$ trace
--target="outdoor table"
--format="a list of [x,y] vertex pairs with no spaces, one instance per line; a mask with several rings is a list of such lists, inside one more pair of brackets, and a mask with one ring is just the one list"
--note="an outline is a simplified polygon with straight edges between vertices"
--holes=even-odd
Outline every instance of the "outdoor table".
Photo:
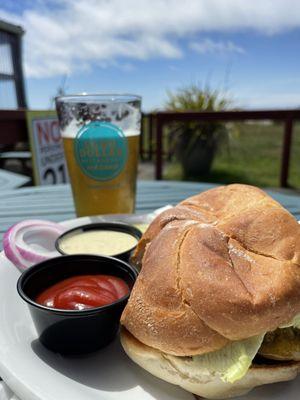
[[0,184],[1,192],[5,190],[14,189],[26,184],[30,181],[30,178],[27,176],[8,171],[6,170],[0,169]]
[[[44,219],[58,222],[76,217],[73,202],[70,184],[60,185],[21,188],[17,190],[0,191],[0,238],[9,227],[15,223],[25,219]],[[168,205],[174,205],[188,197],[217,186],[213,184],[170,181],[139,181],[137,185],[137,190],[136,213],[148,213],[158,208]],[[273,190],[266,190],[269,194],[286,208],[298,219],[300,219],[300,195],[280,193]]]

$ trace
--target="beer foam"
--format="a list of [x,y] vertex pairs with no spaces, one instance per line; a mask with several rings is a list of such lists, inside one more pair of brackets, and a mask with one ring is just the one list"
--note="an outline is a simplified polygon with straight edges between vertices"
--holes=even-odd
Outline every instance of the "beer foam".
[[[61,131],[61,134],[63,138],[75,138],[78,132],[81,128],[81,126],[76,125],[76,121],[72,121],[65,129]],[[136,136],[140,134],[140,130],[134,129],[127,129],[125,130],[121,128],[123,132],[125,137],[127,137]]]
[[[132,136],[136,136],[140,134],[140,110],[128,104],[112,104],[114,103],[108,105],[107,116],[110,120],[109,122],[118,126],[123,132],[126,137]],[[83,125],[74,118],[65,128],[61,130],[62,137],[69,138],[75,138],[78,132]],[[85,121],[86,125],[87,124],[92,121]],[[129,113],[124,115],[124,112],[128,112]]]

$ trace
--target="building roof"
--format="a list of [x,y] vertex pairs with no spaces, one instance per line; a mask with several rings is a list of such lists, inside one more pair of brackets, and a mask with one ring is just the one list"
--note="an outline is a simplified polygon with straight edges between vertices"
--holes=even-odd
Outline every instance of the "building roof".
[[0,20],[0,31],[2,31],[19,35],[23,35],[25,33],[24,29],[20,26],[12,24],[3,20]]

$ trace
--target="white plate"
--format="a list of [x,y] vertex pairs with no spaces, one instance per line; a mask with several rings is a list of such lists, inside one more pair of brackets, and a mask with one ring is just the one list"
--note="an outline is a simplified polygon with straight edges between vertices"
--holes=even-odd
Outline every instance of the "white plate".
[[[172,385],[167,384],[153,377],[132,363],[121,348],[118,338],[110,345],[104,349],[94,354],[80,357],[63,357],[47,350],[40,344],[28,310],[26,305],[19,297],[16,290],[16,283],[20,273],[1,252],[0,258],[0,375],[16,395],[23,400],[122,400],[160,399],[165,400],[189,400],[194,399],[192,395]],[[102,221],[103,217],[85,217],[79,219],[63,222],[64,225],[70,228],[90,222]],[[119,216],[113,219],[128,220],[132,223],[141,222],[140,217],[123,218]]]
[[[39,342],[27,307],[19,297],[16,290],[16,282],[20,273],[6,258],[2,252],[0,258],[0,375],[16,395],[22,400],[148,400],[152,399],[167,400],[194,400],[193,395],[155,378],[131,362],[121,348],[118,338],[110,345],[104,349],[94,354],[80,357],[63,357],[46,350]],[[299,398],[300,388],[300,379],[291,382],[267,386],[254,391],[241,399],[245,400],[294,400]],[[70,228],[90,221],[86,217],[81,219],[65,222],[64,225]]]

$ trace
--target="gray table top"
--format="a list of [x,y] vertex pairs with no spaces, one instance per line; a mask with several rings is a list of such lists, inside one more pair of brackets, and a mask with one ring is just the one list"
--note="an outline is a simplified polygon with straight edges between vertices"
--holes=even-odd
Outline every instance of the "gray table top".
[[[61,221],[74,218],[75,214],[70,185],[57,185],[55,186],[46,186],[21,188],[17,190],[1,190],[0,195],[0,245],[2,242],[2,235],[11,225],[25,219],[43,219],[55,221]],[[136,213],[147,213],[168,204],[174,205],[187,197],[216,186],[213,184],[170,181],[139,181],[137,187],[137,194]],[[298,219],[300,219],[300,196],[294,195],[289,195],[268,190],[269,194],[286,208]]]
[[17,188],[29,182],[30,178],[27,176],[8,171],[6,170],[0,169],[0,184],[1,192],[4,190],[8,190]]

